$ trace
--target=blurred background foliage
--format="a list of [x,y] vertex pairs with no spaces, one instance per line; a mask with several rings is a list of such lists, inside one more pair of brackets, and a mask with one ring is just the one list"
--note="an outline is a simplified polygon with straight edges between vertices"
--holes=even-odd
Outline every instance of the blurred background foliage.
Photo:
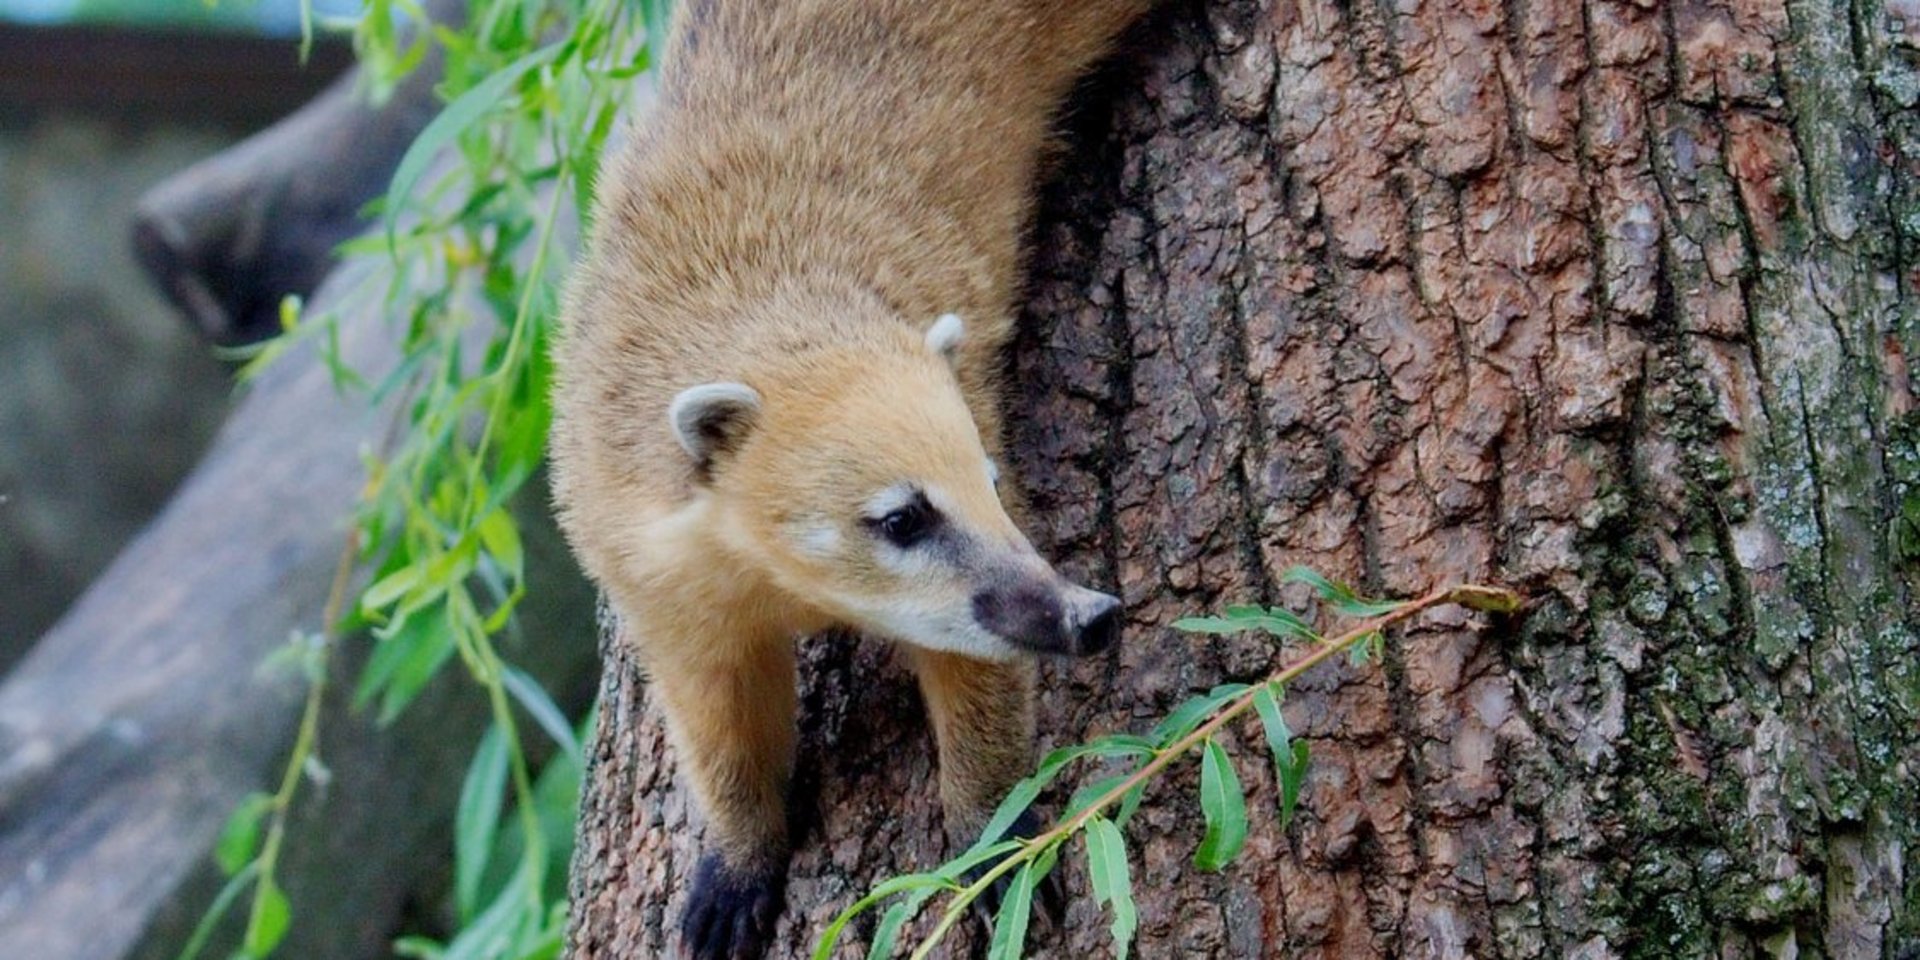
[[[298,35],[302,27],[302,0],[103,0],[0,0],[0,21],[28,24],[102,25],[127,28],[213,30],[280,36]],[[310,0],[314,17],[323,20],[350,18],[362,10],[362,0]]]

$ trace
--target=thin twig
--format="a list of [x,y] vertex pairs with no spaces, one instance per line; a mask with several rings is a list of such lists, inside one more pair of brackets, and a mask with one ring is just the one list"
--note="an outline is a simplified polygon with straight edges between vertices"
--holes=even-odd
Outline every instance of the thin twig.
[[1306,671],[1365,638],[1437,606],[1458,604],[1482,611],[1509,612],[1519,607],[1520,596],[1502,588],[1463,584],[1435,591],[1406,603],[1385,614],[1367,620],[1333,639],[1323,641],[1313,652],[1255,684],[1220,707],[1211,718],[1174,743],[1156,752],[1153,758],[1108,791],[1055,826],[1025,842],[1024,846],[982,873],[972,884],[957,893],[939,922],[912,955],[912,960],[923,960],[952,927],[966,907],[998,879],[1069,839],[1102,811],[1123,798],[1196,745],[1212,737],[1223,726],[1249,709],[1261,689],[1291,681]]

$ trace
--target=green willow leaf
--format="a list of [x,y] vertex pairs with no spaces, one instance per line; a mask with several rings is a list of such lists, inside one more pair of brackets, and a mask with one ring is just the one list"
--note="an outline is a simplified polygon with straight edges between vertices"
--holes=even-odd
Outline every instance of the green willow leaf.
[[1351,664],[1357,667],[1379,660],[1384,655],[1384,635],[1378,631],[1371,631],[1353,640],[1348,649],[1348,659]]
[[993,925],[993,935],[989,951],[989,960],[1019,960],[1023,956],[1027,929],[1036,885],[1040,877],[1039,866],[1035,861],[1022,866],[1009,888]]
[[360,596],[361,609],[371,612],[386,609],[418,585],[422,577],[421,567],[410,565],[401,567],[367,588]]
[[523,576],[524,566],[524,555],[516,523],[510,513],[504,508],[499,508],[487,515],[478,525],[478,532],[486,549],[507,571],[516,580]]
[[1063,817],[1071,817],[1081,812],[1089,805],[1119,786],[1133,775],[1129,772],[1106,777],[1087,783],[1076,789],[1070,798]]
[[1190,733],[1199,726],[1222,704],[1247,690],[1247,684],[1226,684],[1217,687],[1205,694],[1188,700],[1177,707],[1155,726],[1150,736],[1153,741],[1163,748]]
[[1303,583],[1313,588],[1324,601],[1344,615],[1354,617],[1375,617],[1390,613],[1404,606],[1404,602],[1379,600],[1360,597],[1348,586],[1332,581],[1315,571],[1303,566],[1295,566],[1286,571],[1280,579],[1282,583]]
[[1280,779],[1282,822],[1283,828],[1289,823],[1296,809],[1299,796],[1304,783],[1309,761],[1309,748],[1305,742],[1296,739],[1291,746],[1290,762],[1282,765],[1280,769]]
[[1240,783],[1226,752],[1217,742],[1210,739],[1205,744],[1202,758],[1201,803],[1206,825],[1204,835],[1195,857],[1196,866],[1202,870],[1217,871],[1223,868],[1237,856],[1245,841],[1248,827],[1244,797]]
[[510,665],[503,665],[502,683],[511,695],[526,709],[536,722],[576,764],[584,764],[582,749],[572,726],[539,682],[521,670]]
[[390,250],[397,249],[396,232],[398,219],[402,208],[412,196],[417,183],[435,157],[462,133],[503,102],[512,87],[531,71],[558,58],[564,44],[556,43],[527,54],[482,81],[452,101],[417,136],[396,167],[387,192],[383,226]]
[[[871,907],[889,897],[904,893],[920,894],[923,890],[927,895],[956,888],[954,882],[946,876],[930,873],[915,873],[892,878],[874,887],[868,894],[845,909],[821,933],[812,955],[815,960],[829,960],[841,934],[852,920]],[[1010,842],[987,849],[988,855],[1001,855],[1018,847],[1018,843]],[[942,871],[953,868],[950,863]]]
[[958,887],[965,874],[977,867],[996,861],[1001,857],[1020,849],[1025,841],[1018,839],[1005,839],[994,844],[975,847],[964,854],[942,865],[931,875],[940,878],[951,886]]
[[1244,621],[1252,627],[1279,636],[1312,641],[1318,639],[1317,634],[1309,623],[1297,614],[1282,608],[1264,608],[1256,605],[1236,606],[1225,607],[1225,614],[1230,618]]
[[941,887],[931,887],[913,891],[887,909],[877,926],[868,952],[868,960],[884,960],[892,956],[897,943],[899,932],[924,906],[929,899],[941,891]]
[[467,772],[458,801],[455,826],[456,907],[461,919],[471,920],[478,911],[480,886],[494,846],[504,799],[509,768],[508,746],[499,727],[494,725],[483,736]]
[[1044,776],[1038,775],[1024,779],[1014,785],[983,829],[972,850],[978,850],[997,843],[1005,838],[1022,813],[1031,807],[1040,793],[1053,778],[1052,773]]
[[1177,620],[1171,624],[1172,628],[1184,632],[1206,634],[1231,634],[1243,632],[1253,629],[1241,620],[1222,617],[1190,617]]
[[290,925],[291,911],[286,894],[269,878],[265,878],[256,893],[256,903],[244,937],[243,950],[254,957],[265,957],[275,949],[284,937]]
[[256,879],[259,867],[257,863],[249,863],[227,881],[198,922],[176,960],[197,960],[206,944],[246,887]]
[[261,821],[272,808],[273,797],[261,792],[255,792],[248,795],[235,809],[223,827],[215,846],[214,856],[224,875],[231,877],[239,873],[255,856],[259,844]]
[[1105,758],[1146,755],[1154,751],[1153,743],[1144,738],[1118,733],[1088,743],[1056,748],[1043,759],[1035,774],[1017,783],[1009,792],[983,829],[973,849],[1001,841],[1023,812],[1030,809],[1041,793],[1069,762],[1088,757]]
[[1307,744],[1294,740],[1280,710],[1279,687],[1275,684],[1268,684],[1256,693],[1254,704],[1262,724],[1275,767],[1282,830],[1289,825],[1294,814],[1301,783],[1304,777],[1307,751]]
[[1104,817],[1095,816],[1088,821],[1085,836],[1087,846],[1089,876],[1096,903],[1108,906],[1113,914],[1111,929],[1114,940],[1116,960],[1126,960],[1137,926],[1137,911],[1132,895],[1129,869],[1123,835],[1115,824]]
[[[381,704],[376,716],[376,723],[382,726],[392,723],[432,679],[453,655],[456,648],[455,628],[441,616],[429,616],[418,620],[418,631],[409,633],[410,640],[396,649],[393,664],[382,689]],[[395,643],[402,638],[396,636],[382,642],[382,646]],[[443,611],[448,608],[442,606],[436,609]]]
[[1223,616],[1183,618],[1174,622],[1172,627],[1185,632],[1221,635],[1257,630],[1281,637],[1311,642],[1319,640],[1318,635],[1307,622],[1296,614],[1280,608],[1265,608],[1255,605],[1230,605],[1225,607]]

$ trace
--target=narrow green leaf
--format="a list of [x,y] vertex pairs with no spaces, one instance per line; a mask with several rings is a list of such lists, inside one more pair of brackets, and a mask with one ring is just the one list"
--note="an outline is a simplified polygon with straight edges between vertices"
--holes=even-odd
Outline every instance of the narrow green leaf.
[[531,873],[523,869],[516,872],[513,878],[478,917],[465,924],[446,946],[443,960],[491,960],[500,954],[502,945],[508,941],[517,925],[525,919],[524,914],[530,894],[528,888],[532,881]]
[[1364,666],[1371,662],[1380,658],[1384,651],[1384,636],[1378,631],[1370,631],[1351,642],[1348,651],[1350,664],[1357,666]]
[[1186,632],[1219,635],[1233,634],[1256,630],[1285,638],[1315,641],[1319,636],[1307,622],[1292,612],[1278,608],[1269,609],[1250,605],[1226,606],[1224,616],[1183,618],[1172,623],[1173,628]]
[[1290,762],[1282,766],[1280,772],[1282,823],[1283,828],[1289,823],[1294,812],[1304,783],[1309,761],[1309,747],[1304,741],[1296,740],[1292,743]]
[[1018,782],[1009,792],[983,829],[973,848],[978,849],[1000,842],[1008,833],[1021,814],[1032,806],[1039,794],[1053,778],[1053,774],[1037,775]]
[[1188,700],[1177,707],[1152,730],[1151,739],[1163,748],[1191,732],[1207,719],[1219,706],[1248,689],[1246,684],[1226,684],[1217,687],[1205,694]]
[[993,925],[993,935],[989,950],[989,960],[1019,960],[1023,955],[1032,902],[1039,877],[1035,861],[1022,866],[1008,889]]
[[471,920],[477,911],[480,885],[495,842],[509,768],[507,745],[499,727],[493,725],[482,738],[467,772],[458,802],[456,817],[456,907],[462,920]]
[[933,874],[954,887],[958,887],[966,874],[978,866],[996,862],[1002,857],[1020,849],[1024,844],[1025,840],[1009,838],[988,846],[976,846],[960,856],[941,865]]
[[249,863],[231,877],[220,890],[207,910],[198,921],[187,942],[175,960],[196,960],[215,930],[226,916],[246,886],[253,882],[258,872],[258,864]]
[[509,665],[504,668],[503,685],[528,712],[536,722],[573,761],[583,764],[584,760],[581,748],[572,726],[545,690],[529,675],[515,667]]
[[1229,605],[1223,609],[1228,619],[1244,621],[1250,626],[1273,634],[1303,639],[1312,639],[1317,636],[1311,625],[1294,612],[1281,608],[1266,608],[1256,605]]
[[897,942],[899,931],[911,916],[912,906],[908,901],[903,900],[888,908],[875,928],[874,934],[867,953],[868,960],[884,960],[892,956]]
[[[949,877],[940,874],[918,873],[892,878],[876,886],[865,896],[842,911],[822,932],[812,955],[817,960],[829,960],[841,934],[850,922],[875,904],[893,895],[923,891],[930,895],[944,889],[954,889],[955,885]],[[1017,841],[993,847],[988,851],[992,856],[1006,852],[1003,848],[1018,848]],[[962,872],[949,863],[941,871]]]
[[1280,580],[1284,583],[1303,583],[1313,588],[1322,599],[1344,615],[1355,617],[1373,617],[1390,613],[1404,605],[1401,601],[1376,600],[1360,597],[1348,586],[1330,580],[1312,569],[1302,566],[1295,566],[1284,572]]
[[429,617],[423,621],[415,640],[396,653],[393,666],[383,688],[381,705],[376,718],[378,724],[384,725],[392,722],[438,673],[440,669],[452,656],[456,647],[453,627],[442,617]]
[[1205,744],[1202,758],[1201,803],[1205,821],[1205,833],[1195,856],[1196,866],[1203,870],[1219,871],[1236,857],[1244,843],[1248,828],[1244,797],[1240,783],[1225,749],[1209,738]]
[[942,889],[938,887],[915,890],[888,908],[877,925],[867,955],[869,960],[886,960],[893,955],[900,931],[924,906],[927,901]]
[[412,197],[415,186],[439,152],[463,132],[501,103],[515,84],[529,72],[555,59],[563,49],[563,44],[556,43],[525,55],[474,86],[450,103],[416,137],[396,167],[387,192],[383,226],[390,250],[397,248],[396,228],[400,210]]
[[365,610],[371,612],[385,610],[416,586],[422,577],[420,567],[408,565],[399,568],[368,587],[361,595],[360,606]]
[[1096,903],[1107,905],[1113,913],[1111,928],[1115,944],[1115,960],[1126,960],[1137,925],[1137,913],[1131,890],[1131,882],[1124,839],[1116,824],[1103,817],[1096,816],[1088,822],[1086,836],[1089,864],[1089,875]]
[[416,936],[400,937],[391,943],[391,947],[395,955],[413,960],[437,960],[444,955],[444,947],[438,942],[426,937]]
[[1145,782],[1126,792],[1113,819],[1116,823],[1123,826],[1130,821],[1142,802],[1146,786]]
[[415,613],[374,630],[375,646],[356,683],[353,702],[355,709],[361,709],[375,696],[381,693],[407,659],[415,653],[420,644],[431,639],[426,635],[442,620],[437,607]]
[[1067,762],[1088,757],[1107,758],[1146,755],[1151,755],[1156,749],[1150,740],[1135,735],[1123,734],[1110,734],[1086,743],[1057,748],[1049,753],[1039,765],[1038,772],[1043,775],[1056,774]]
[[288,930],[291,915],[289,902],[283,891],[269,878],[264,878],[256,893],[255,905],[245,934],[243,949],[254,957],[266,957],[278,946]]
[[214,849],[214,858],[225,876],[232,877],[253,860],[259,844],[261,821],[272,807],[273,798],[266,793],[254,792],[245,797],[229,817],[220,834]]
[[1171,624],[1172,628],[1184,632],[1206,634],[1231,634],[1244,632],[1252,628],[1243,620],[1220,617],[1189,617],[1176,620]]
[[495,510],[479,523],[478,532],[486,549],[511,577],[517,580],[523,576],[524,566],[524,556],[517,525],[509,512],[502,508]]
[[1084,810],[1087,806],[1118,787],[1133,774],[1129,772],[1106,777],[1085,784],[1075,790],[1070,799],[1063,817],[1070,817]]
[[1294,740],[1281,712],[1278,686],[1270,683],[1257,692],[1254,703],[1262,724],[1275,767],[1280,810],[1280,823],[1283,829],[1290,823],[1294,813],[1301,782],[1304,776],[1306,744]]

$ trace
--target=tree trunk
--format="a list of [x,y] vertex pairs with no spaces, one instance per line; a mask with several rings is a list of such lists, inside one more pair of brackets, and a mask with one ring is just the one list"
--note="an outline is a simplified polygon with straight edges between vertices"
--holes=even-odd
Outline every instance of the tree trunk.
[[[1190,866],[1200,827],[1191,764],[1154,789],[1130,832],[1143,957],[1905,957],[1920,949],[1920,698],[1911,576],[1920,553],[1920,430],[1906,358],[1915,348],[1920,7],[1911,0],[1615,0],[1367,4],[1249,0],[1163,10],[1076,112],[1077,144],[1045,199],[1012,405],[1016,467],[1034,505],[1035,539],[1068,570],[1121,592],[1131,617],[1127,640],[1107,659],[1047,666],[1041,730],[1051,746],[1148,725],[1195,691],[1261,676],[1286,658],[1263,639],[1187,637],[1165,624],[1231,602],[1307,602],[1277,576],[1302,563],[1384,595],[1410,595],[1456,580],[1505,582],[1532,596],[1525,615],[1492,629],[1463,615],[1431,615],[1390,640],[1382,667],[1327,666],[1294,686],[1285,713],[1312,745],[1311,773],[1291,830],[1259,814],[1244,858],[1218,876]],[[877,880],[943,860],[931,743],[909,678],[881,644],[824,638],[805,645],[802,796],[819,820],[794,861],[778,956],[800,956],[829,917]],[[575,871],[574,957],[665,956],[699,837],[657,715],[622,648],[613,644]],[[1034,956],[1106,956],[1106,922],[1089,897],[1075,847],[1064,929],[1035,935]],[[1245,727],[1233,743],[1252,811],[1273,811],[1272,768]]]

